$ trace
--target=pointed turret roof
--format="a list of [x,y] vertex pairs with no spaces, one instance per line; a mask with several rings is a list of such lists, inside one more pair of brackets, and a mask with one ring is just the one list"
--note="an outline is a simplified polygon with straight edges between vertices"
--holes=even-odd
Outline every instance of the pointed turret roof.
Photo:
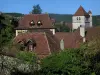
[[80,6],[74,15],[75,16],[88,16],[89,15],[84,9],[82,6]]
[[89,9],[88,14],[92,14],[92,13]]

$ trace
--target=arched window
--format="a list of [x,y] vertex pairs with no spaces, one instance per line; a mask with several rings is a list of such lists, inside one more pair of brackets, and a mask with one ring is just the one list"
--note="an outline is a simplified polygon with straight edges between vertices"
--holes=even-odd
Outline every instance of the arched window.
[[30,26],[34,26],[35,24],[33,20],[30,22]]
[[38,26],[41,26],[42,24],[43,23],[39,20],[37,23]]

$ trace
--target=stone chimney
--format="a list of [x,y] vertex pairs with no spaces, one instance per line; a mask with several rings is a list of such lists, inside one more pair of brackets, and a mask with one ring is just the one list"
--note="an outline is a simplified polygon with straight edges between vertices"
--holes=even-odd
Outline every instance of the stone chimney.
[[80,35],[83,39],[83,42],[86,42],[85,33],[85,26],[84,25],[80,25]]

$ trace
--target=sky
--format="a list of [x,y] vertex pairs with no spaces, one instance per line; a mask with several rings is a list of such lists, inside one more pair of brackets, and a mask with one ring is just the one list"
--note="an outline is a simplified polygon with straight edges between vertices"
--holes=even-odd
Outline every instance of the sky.
[[8,12],[6,13],[10,12],[14,12],[26,14],[30,14],[29,13],[32,9],[33,6],[39,4],[44,14],[46,12],[50,13],[65,14],[74,14],[81,4],[86,11],[91,10],[94,16],[95,15],[100,15],[100,0],[0,0],[0,11],[3,12]]

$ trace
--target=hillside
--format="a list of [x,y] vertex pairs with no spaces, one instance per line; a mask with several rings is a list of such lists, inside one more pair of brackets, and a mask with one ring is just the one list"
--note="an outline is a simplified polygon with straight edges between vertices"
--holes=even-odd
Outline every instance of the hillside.
[[[50,13],[49,15],[50,17],[55,19],[57,21],[55,22],[65,21],[71,23],[72,21],[72,14],[52,14]],[[100,25],[100,15],[94,15],[93,18],[93,25],[96,26]],[[4,13],[15,17],[21,17],[25,14],[18,13]]]
[[[72,16],[74,15],[68,14],[49,14],[51,18],[57,19],[56,20],[57,22],[64,21],[71,23],[72,21]],[[97,15],[93,16],[93,25],[96,26],[100,25],[100,15]]]
[[50,17],[55,19],[57,22],[64,21],[68,22],[72,22],[72,15],[70,14],[49,14]]
[[19,13],[6,13],[4,14],[10,15],[16,17],[21,17],[25,14]]

